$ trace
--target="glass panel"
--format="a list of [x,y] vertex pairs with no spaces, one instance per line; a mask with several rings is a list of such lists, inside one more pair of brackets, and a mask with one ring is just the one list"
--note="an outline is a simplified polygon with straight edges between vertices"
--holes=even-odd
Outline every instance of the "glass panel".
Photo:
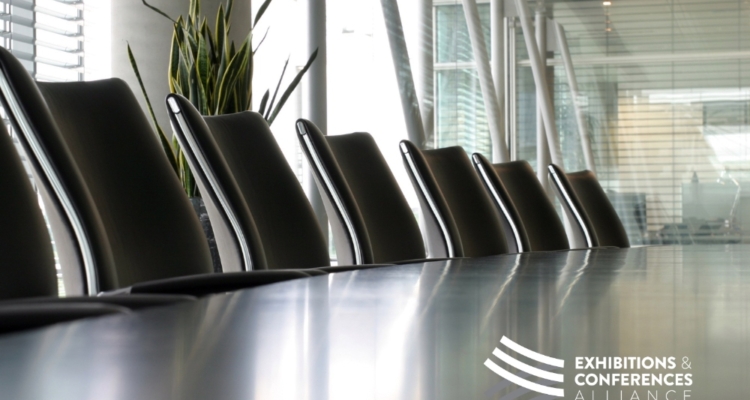
[[491,145],[486,114],[479,85],[476,69],[456,69],[437,71],[437,106],[436,110],[437,126],[437,147],[462,146],[468,153],[479,152],[486,154],[491,154]]
[[[624,222],[633,243],[731,243],[744,241],[750,226],[750,90],[748,86],[747,58],[748,30],[744,22],[750,14],[750,5],[740,0],[698,1],[674,0],[662,2],[635,0],[603,6],[601,1],[556,1],[550,13],[566,30],[582,97],[576,100],[582,105],[591,137],[599,181],[610,196]],[[571,172],[584,168],[578,131],[564,69],[556,52],[553,75],[555,109],[566,169]],[[519,57],[518,90],[518,113],[519,155],[530,160],[536,157],[521,144],[534,142],[536,125],[528,110],[535,95],[525,57]],[[519,40],[519,50],[525,45]]]
[[[473,61],[473,54],[467,26],[462,5],[441,5],[435,7],[436,45],[436,63],[465,62],[469,62]],[[489,4],[478,4],[478,7],[485,37],[485,42],[489,47],[490,41],[490,21]]]
[[[434,147],[462,146],[468,153],[479,152],[488,155],[492,153],[487,119],[478,79],[473,60],[473,53],[462,5],[450,4],[435,6],[436,64],[435,94],[437,105],[435,112],[436,118],[436,133]],[[489,4],[485,3],[478,6],[486,43],[489,50],[490,36]]]

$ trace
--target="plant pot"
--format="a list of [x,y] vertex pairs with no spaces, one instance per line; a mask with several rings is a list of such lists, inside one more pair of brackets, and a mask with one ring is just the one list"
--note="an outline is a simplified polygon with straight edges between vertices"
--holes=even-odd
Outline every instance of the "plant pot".
[[192,197],[190,200],[193,207],[200,220],[202,227],[207,239],[213,264],[213,268],[215,272],[222,272],[222,269],[217,245],[208,214],[203,199],[199,197]]

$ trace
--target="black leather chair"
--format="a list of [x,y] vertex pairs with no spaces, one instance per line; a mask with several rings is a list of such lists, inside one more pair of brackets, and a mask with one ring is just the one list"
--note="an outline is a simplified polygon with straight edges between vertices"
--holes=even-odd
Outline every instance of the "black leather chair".
[[473,153],[472,158],[474,165],[488,192],[501,212],[505,229],[506,237],[511,251],[521,252],[534,251],[549,251],[569,249],[569,243],[564,226],[546,192],[539,182],[533,169],[527,161],[517,161],[493,164],[482,155],[478,153]]
[[423,259],[426,255],[423,239],[417,222],[391,171],[372,137],[366,133],[356,133],[326,137],[311,121],[300,119],[296,125],[299,140],[311,166],[331,224],[339,262],[349,264],[396,263]]
[[289,165],[264,118],[259,114],[251,111],[219,116],[202,116],[188,100],[180,95],[170,94],[166,99],[174,132],[195,175],[201,193],[206,200],[213,227],[224,233],[217,240],[223,265],[229,260],[242,264],[251,264],[256,269],[299,269],[317,268],[330,272],[367,268],[363,266],[341,266],[331,267],[327,244],[322,230],[297,177]]
[[0,124],[0,220],[2,224],[0,231],[0,300],[42,296],[57,296],[58,288],[53,252],[49,235],[34,192],[9,135],[4,128],[4,124]]
[[575,221],[577,240],[587,247],[608,246],[624,248],[630,247],[628,236],[620,219],[593,172],[587,170],[570,173],[566,173],[556,165],[550,164],[548,169],[551,180],[566,213],[571,221]]
[[36,83],[15,57],[0,47],[0,97],[31,161],[50,219],[61,260],[67,267],[62,276],[75,273],[77,265],[83,265],[82,291],[92,294],[107,291],[138,293],[175,293],[197,295],[227,291],[309,276],[301,271],[266,271],[213,274],[211,257],[201,225],[147,119],[130,89],[122,80],[112,79],[92,82]]
[[189,296],[142,295],[97,297],[74,297],[58,298],[58,281],[51,241],[38,202],[20,159],[4,126],[0,124],[0,220],[2,224],[0,231],[0,333],[32,328],[85,317],[128,312],[133,309],[191,300]]
[[406,140],[400,143],[400,148],[405,165],[420,200],[430,230],[437,233],[429,236],[432,249],[444,246],[447,250],[466,257],[476,257],[509,253],[504,231],[502,220],[492,200],[487,194],[466,153],[460,146],[429,150],[420,150],[412,143]]

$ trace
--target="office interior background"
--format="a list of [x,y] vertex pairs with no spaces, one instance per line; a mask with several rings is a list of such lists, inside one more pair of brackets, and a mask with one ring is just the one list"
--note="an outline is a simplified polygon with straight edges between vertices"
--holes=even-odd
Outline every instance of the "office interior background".
[[[611,197],[633,244],[741,243],[750,240],[750,80],[745,67],[750,57],[750,29],[745,22],[750,14],[750,3],[743,0],[630,0],[594,1],[529,1],[530,8],[563,25],[579,85],[579,97],[572,98],[558,44],[548,29],[547,70],[566,171],[586,169],[573,103],[581,107],[589,133],[598,179]],[[3,46],[11,48],[39,81],[89,80],[116,76],[126,80],[140,98],[140,91],[127,59],[126,44],[131,44],[163,127],[169,127],[161,100],[166,92],[166,51],[159,53],[156,43],[168,43],[172,24],[135,0],[2,0]],[[332,135],[364,130],[373,134],[416,214],[420,213],[417,199],[404,170],[396,144],[408,136],[380,0],[328,0],[327,5],[327,132]],[[462,146],[469,152],[492,153],[488,122],[461,0],[431,2],[431,17],[424,19],[424,1],[399,0],[406,40],[428,134],[428,147]],[[529,161],[536,168],[536,92],[522,30],[516,21],[512,0],[504,4],[505,23],[490,22],[490,2],[478,2],[485,37],[493,62],[500,56],[506,76],[495,79],[512,157]],[[258,105],[263,90],[274,87],[286,58],[290,57],[290,70],[299,70],[309,56],[306,1],[274,0],[253,35],[256,46],[267,33],[256,55],[254,106]],[[307,177],[293,122],[310,108],[304,80],[271,128],[302,181]],[[175,15],[186,12],[188,1],[152,1]],[[239,41],[250,25],[235,14],[234,34]],[[221,2],[203,0],[203,11],[210,16]],[[251,2],[247,15],[256,11],[261,2]]]

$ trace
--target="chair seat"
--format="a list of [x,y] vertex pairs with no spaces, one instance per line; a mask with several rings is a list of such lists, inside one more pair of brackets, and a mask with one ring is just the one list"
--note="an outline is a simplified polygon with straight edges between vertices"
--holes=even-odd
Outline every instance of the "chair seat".
[[355,265],[333,266],[329,266],[316,268],[316,270],[324,271],[328,273],[344,272],[362,270],[391,266],[396,264],[369,264],[367,265]]
[[200,296],[250,288],[289,280],[309,277],[312,275],[299,270],[266,270],[262,271],[240,272],[194,275],[150,281],[136,284],[129,287],[106,293],[109,294],[136,293],[169,294],[183,294],[195,296]]
[[[151,307],[171,305],[182,302],[194,301],[196,297],[188,295],[141,294],[128,294],[126,295],[104,296],[95,296],[87,297],[79,296],[58,298],[46,297],[38,297],[26,299],[15,300],[12,304],[58,304],[62,305],[67,304],[80,304],[84,303],[93,304],[101,304],[119,306],[127,308],[131,310],[137,310]],[[10,302],[0,303],[1,306]]]
[[113,304],[60,302],[22,303],[8,303],[0,305],[0,334],[42,327],[49,325],[83,318],[117,314],[128,314],[132,311],[127,308]]

